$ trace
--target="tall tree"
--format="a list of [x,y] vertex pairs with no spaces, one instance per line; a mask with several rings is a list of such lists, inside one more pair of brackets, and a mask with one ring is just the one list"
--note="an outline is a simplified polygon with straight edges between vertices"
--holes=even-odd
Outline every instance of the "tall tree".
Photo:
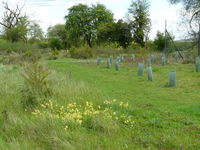
[[44,38],[44,34],[42,30],[42,29],[39,24],[34,22],[35,23],[31,23],[29,26],[29,30],[28,33],[30,37],[30,40],[34,42],[37,41],[42,40]]
[[78,42],[82,40],[85,41],[88,45],[88,46],[92,47],[92,41],[94,41],[96,39],[97,35],[97,30],[99,25],[106,22],[111,22],[115,19],[113,19],[113,14],[108,10],[107,10],[105,6],[101,4],[93,5],[90,7],[86,5],[82,4],[77,4],[79,5],[73,6],[71,7],[67,16],[65,16],[66,22],[66,27],[70,34],[70,39],[72,39]]
[[145,45],[145,38],[150,30],[150,26],[149,9],[150,6],[147,0],[134,0],[130,6],[128,10],[128,20],[130,23],[133,36],[134,41],[144,47]]
[[128,48],[126,47],[131,43],[132,39],[131,33],[131,29],[128,23],[127,23],[122,20],[118,20],[118,22],[108,23],[102,24],[99,26],[98,33],[98,40],[101,42],[116,42],[121,46],[124,48]]

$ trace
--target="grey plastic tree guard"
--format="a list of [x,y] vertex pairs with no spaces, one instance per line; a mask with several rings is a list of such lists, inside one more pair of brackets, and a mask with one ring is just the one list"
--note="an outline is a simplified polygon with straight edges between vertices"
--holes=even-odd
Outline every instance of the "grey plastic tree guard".
[[153,54],[151,54],[151,61],[152,63],[156,62],[156,56]]
[[100,55],[97,59],[97,65],[100,65],[101,63],[101,59]]
[[117,72],[120,68],[120,65],[118,61],[116,61],[115,68]]
[[153,67],[149,66],[147,68],[147,76],[149,81],[153,81],[153,75],[152,68]]
[[195,66],[196,72],[200,72],[200,57],[198,57],[200,56],[196,57],[195,64]]
[[144,68],[144,63],[139,63],[138,66],[138,76],[143,76]]
[[110,59],[108,57],[107,62],[107,68],[110,68],[111,66]]
[[120,56],[120,62],[123,62],[124,58],[124,56]]
[[147,60],[147,65],[150,66],[151,66],[151,59],[149,57]]
[[109,57],[110,61],[111,66],[112,65],[113,59],[113,57],[111,56]]
[[169,74],[169,86],[171,87],[176,86],[176,71],[171,71]]
[[135,54],[132,54],[131,56],[131,60],[134,61],[135,61]]
[[120,61],[120,56],[117,56],[116,61],[117,63],[117,60],[120,64],[121,59]]
[[166,63],[166,58],[167,57],[163,56],[162,55],[161,60],[162,65],[165,65]]

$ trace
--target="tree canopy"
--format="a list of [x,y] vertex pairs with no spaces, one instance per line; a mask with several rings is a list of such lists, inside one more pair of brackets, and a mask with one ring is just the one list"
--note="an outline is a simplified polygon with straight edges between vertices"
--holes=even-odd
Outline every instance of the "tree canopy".
[[69,10],[69,12],[67,16],[65,16],[66,22],[66,28],[69,32],[70,37],[72,40],[73,38],[75,42],[79,40],[83,40],[82,41],[87,43],[88,46],[92,47],[92,42],[96,39],[97,35],[96,33],[97,33],[98,26],[103,23],[112,22],[113,22],[113,14],[108,10],[107,10],[105,6],[101,4],[93,5],[90,7],[86,5],[82,4],[77,4],[79,5],[72,6]]
[[130,6],[128,10],[128,19],[130,23],[134,41],[142,46],[146,45],[145,44],[145,37],[148,33],[150,29],[150,25],[149,10],[150,5],[149,4],[147,0],[134,0]]

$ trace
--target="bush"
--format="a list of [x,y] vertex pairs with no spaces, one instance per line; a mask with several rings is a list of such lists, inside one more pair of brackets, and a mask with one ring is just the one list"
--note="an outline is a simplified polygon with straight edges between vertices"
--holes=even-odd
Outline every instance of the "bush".
[[92,49],[86,46],[80,48],[76,48],[74,47],[70,49],[70,54],[72,58],[81,58],[86,59],[92,57],[93,55]]
[[36,107],[39,103],[44,101],[50,97],[52,96],[51,82],[49,79],[50,72],[47,67],[44,64],[36,62],[24,66],[24,70],[22,74],[23,80],[24,78],[24,83],[22,91],[21,90],[23,99],[22,103],[25,108],[32,108]]
[[52,60],[50,59],[54,60],[59,58],[59,53],[61,53],[57,50],[52,50],[50,54],[48,59],[49,59]]
[[49,43],[50,47],[54,50],[60,50],[62,47],[62,43],[59,39],[55,38],[51,38],[49,41]]
[[39,42],[38,46],[40,47],[38,48],[45,49],[49,47],[49,43],[45,41],[40,41],[42,42]]

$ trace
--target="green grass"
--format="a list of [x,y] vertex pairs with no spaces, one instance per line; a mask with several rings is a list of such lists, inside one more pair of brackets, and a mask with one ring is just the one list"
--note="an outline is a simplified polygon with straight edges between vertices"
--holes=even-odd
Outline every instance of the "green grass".
[[[66,131],[63,128],[63,123],[47,115],[46,117],[38,117],[33,115],[29,112],[24,111],[21,105],[22,98],[20,94],[20,90],[23,85],[23,81],[20,74],[21,68],[17,66],[16,67],[10,66],[11,67],[4,66],[0,68],[0,97],[1,101],[0,106],[2,114],[0,122],[1,126],[0,131],[0,149],[17,149],[21,150],[32,149],[44,150],[67,149],[81,149],[85,150],[102,149],[108,150],[135,149],[167,149],[165,150],[180,149],[196,150],[200,149],[200,97],[199,93],[200,83],[200,73],[194,72],[194,66],[190,64],[187,65],[173,64],[165,66],[153,65],[154,82],[147,81],[146,73],[143,77],[137,77],[137,64],[123,63],[120,71],[115,71],[114,65],[111,69],[107,69],[105,64],[97,66],[95,62],[86,60],[82,61],[71,59],[63,59],[61,60],[51,60],[47,62],[51,69],[55,70],[50,77],[53,82],[54,95],[51,99],[53,103],[64,106],[70,103],[76,102],[81,105],[88,101],[92,102],[96,105],[102,105],[105,100],[110,101],[114,99],[129,103],[129,107],[125,109],[113,105],[112,109],[122,114],[125,113],[131,116],[135,122],[133,128],[112,119],[108,120],[104,118],[94,118],[85,125],[72,128]],[[172,70],[177,70],[177,86],[171,88],[166,86],[168,82],[168,73]]]

